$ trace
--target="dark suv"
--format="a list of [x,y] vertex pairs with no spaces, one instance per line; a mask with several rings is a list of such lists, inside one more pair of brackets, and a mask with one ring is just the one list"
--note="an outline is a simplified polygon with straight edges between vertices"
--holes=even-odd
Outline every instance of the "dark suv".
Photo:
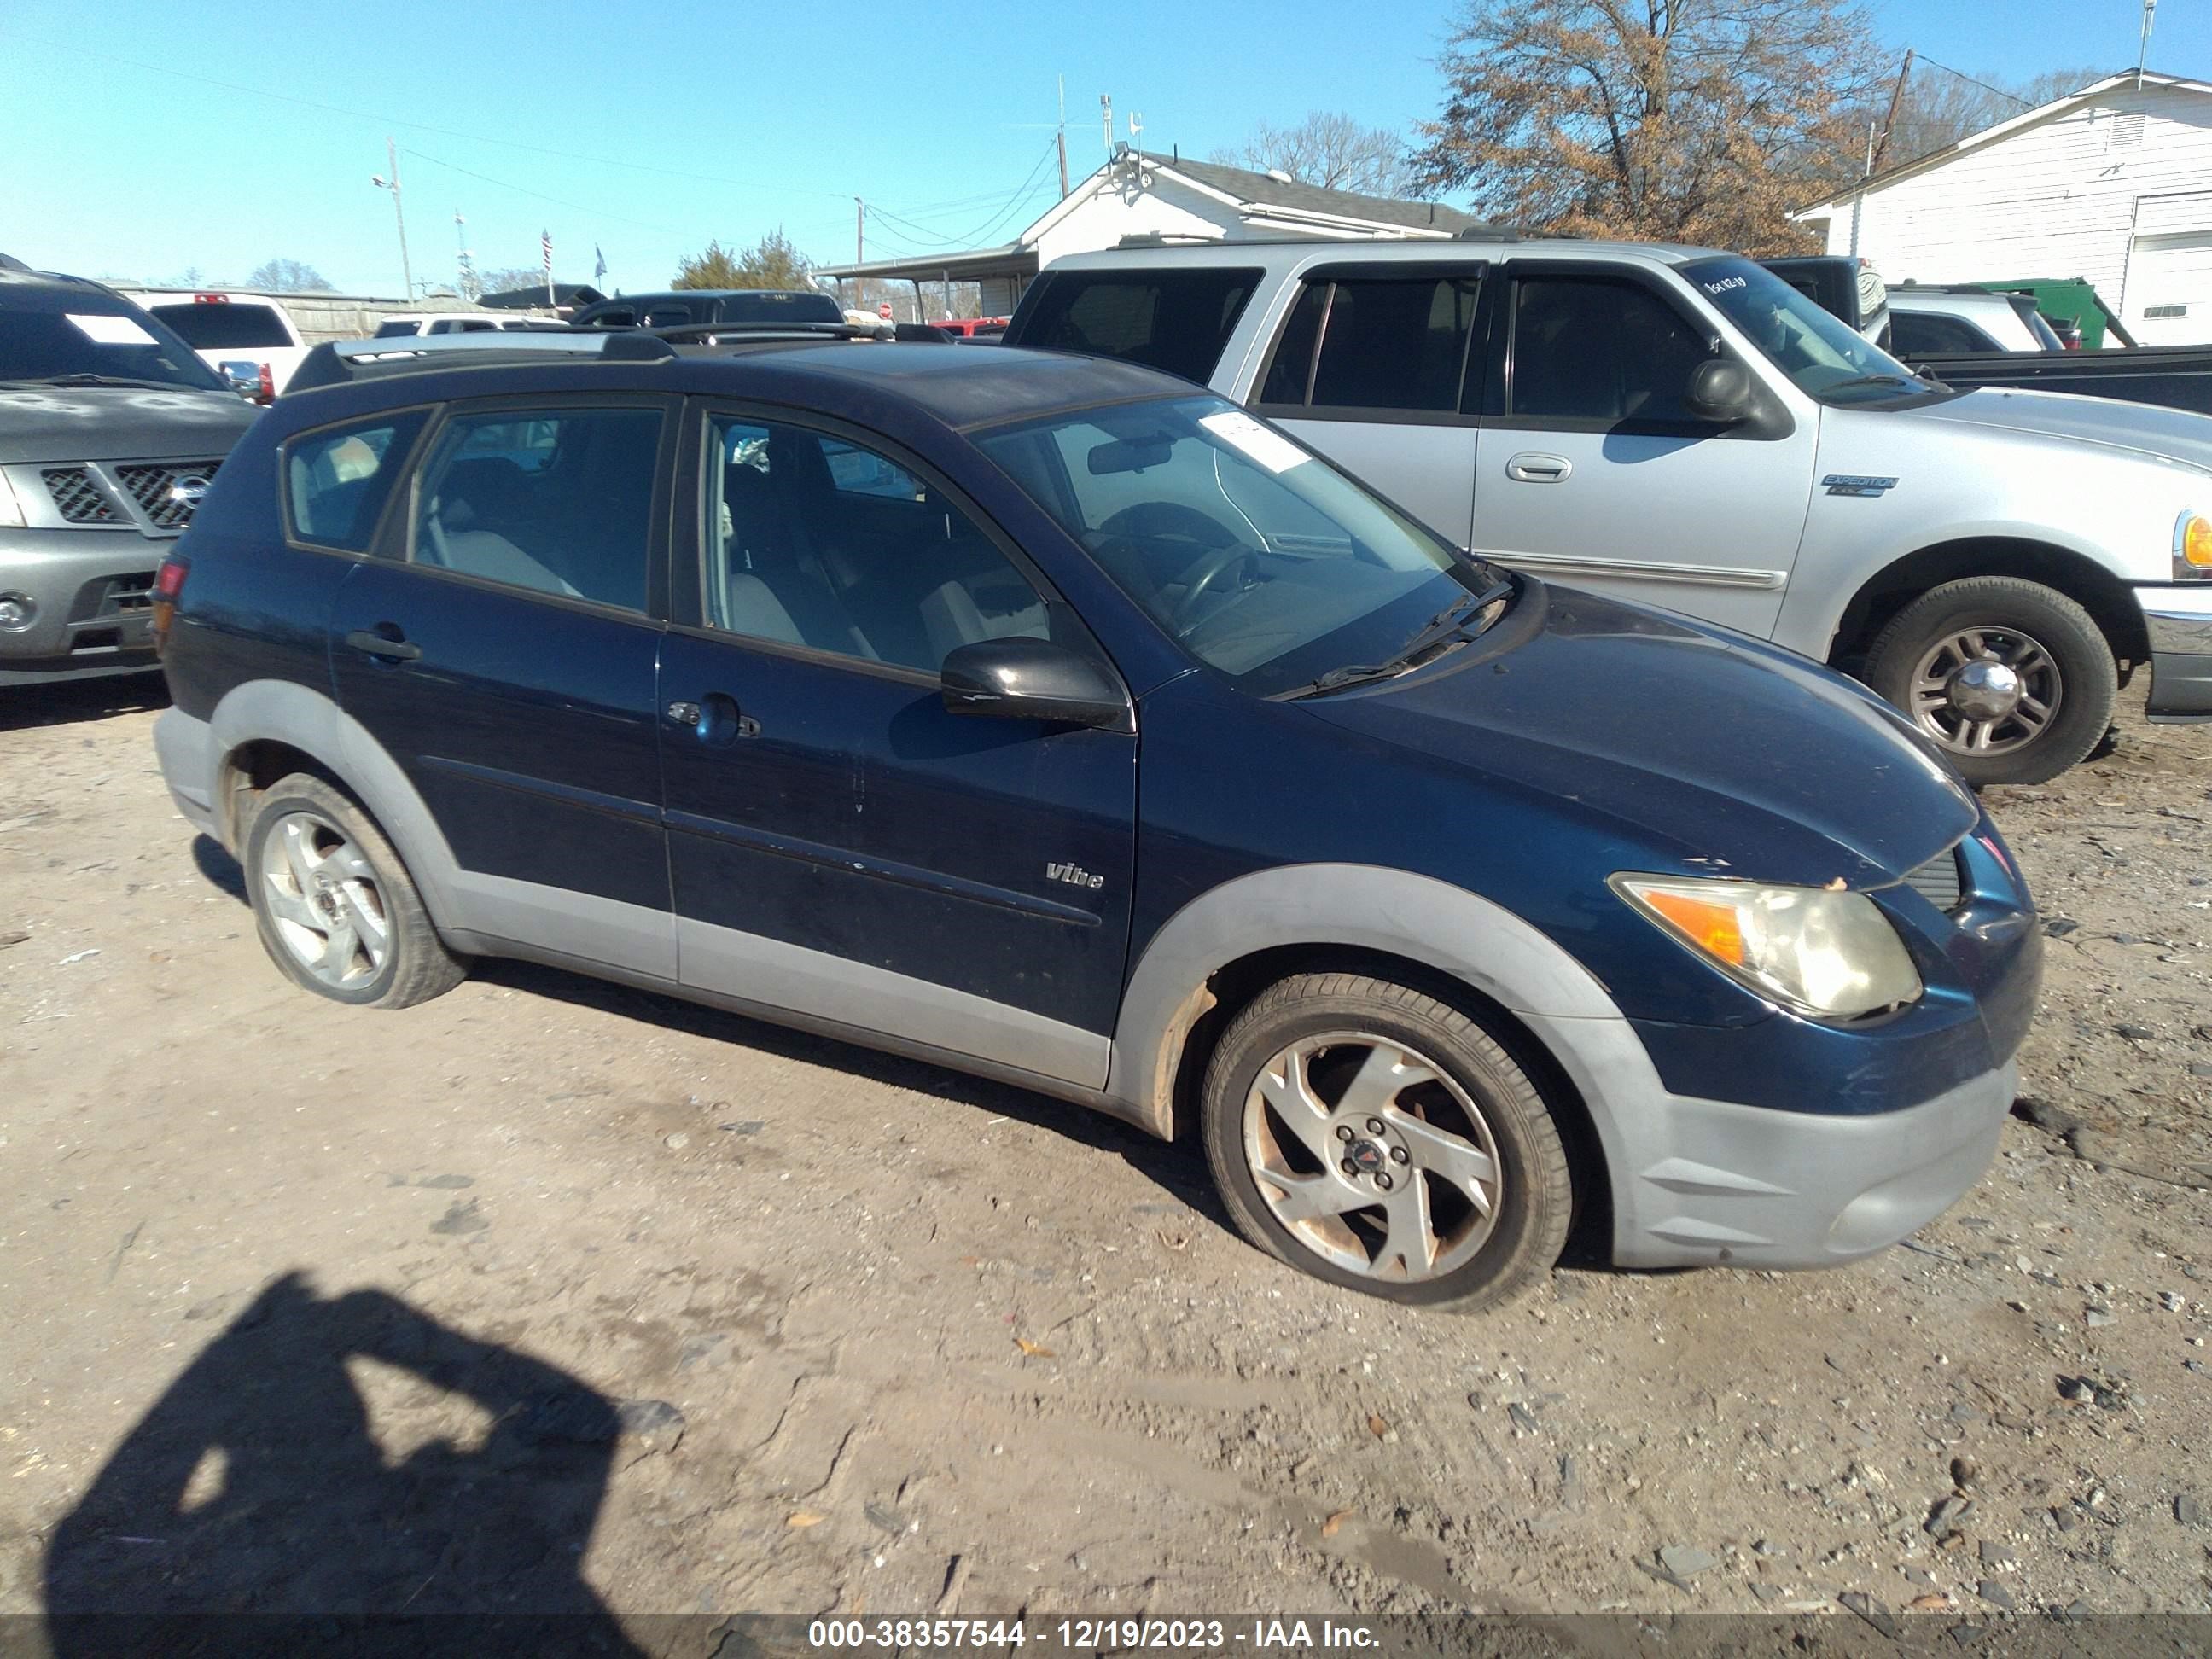
[[681,290],[626,295],[604,300],[578,309],[570,319],[571,326],[602,328],[662,328],[692,324],[729,323],[758,327],[774,325],[814,324],[841,325],[846,320],[837,300],[819,290],[734,289],[731,290]]
[[167,326],[112,290],[84,279],[21,269],[12,261],[0,268],[0,686],[150,670],[156,665],[148,630],[155,566],[185,524],[229,448],[257,414]]
[[1578,1208],[1620,1262],[1804,1267],[1861,1256],[1917,1229],[1978,1178],[2006,1115],[2038,980],[2040,937],[2013,859],[1970,793],[1897,714],[1845,679],[1758,641],[1475,563],[1271,426],[1190,384],[1131,364],[1052,354],[817,339],[690,347],[622,332],[535,337],[390,361],[322,351],[239,448],[159,582],[173,707],[155,727],[160,761],[180,811],[239,856],[268,952],[302,987],[343,1002],[396,1008],[453,988],[477,955],[529,957],[939,1061],[1100,1108],[1164,1136],[1194,1126],[1237,1223],[1265,1249],[1336,1283],[1414,1304],[1484,1304],[1551,1264]]

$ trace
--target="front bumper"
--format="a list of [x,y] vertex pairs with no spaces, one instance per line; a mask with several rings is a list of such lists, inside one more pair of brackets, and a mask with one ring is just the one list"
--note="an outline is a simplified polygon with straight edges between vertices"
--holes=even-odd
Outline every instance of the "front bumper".
[[2151,652],[2152,681],[2148,706],[2148,719],[2161,723],[2212,721],[2212,582],[2139,587],[2135,590],[2145,619]]
[[27,628],[0,631],[0,687],[148,670],[158,666],[150,635],[150,591],[154,573],[170,544],[128,530],[31,529],[0,530],[0,594],[21,596],[32,604],[32,617]]

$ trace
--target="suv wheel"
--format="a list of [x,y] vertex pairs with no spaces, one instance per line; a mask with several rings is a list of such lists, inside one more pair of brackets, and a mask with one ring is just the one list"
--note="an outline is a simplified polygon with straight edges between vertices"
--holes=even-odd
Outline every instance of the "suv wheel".
[[1203,1128],[1210,1164],[1228,1209],[1245,1236],[1280,1259],[1330,1282],[1402,1303],[1477,1311],[1516,1295],[1556,1261],[1567,1237],[1573,1194],[1559,1132],[1539,1089],[1486,1028],[1455,1006],[1401,985],[1352,974],[1291,977],[1267,990],[1232,1022],[1212,1059],[1204,1090]]
[[1875,690],[1900,708],[1941,748],[1970,784],[2028,784],[2046,781],[2086,757],[2106,731],[2117,693],[2117,672],[2110,647],[2089,614],[2071,599],[2039,584],[2008,577],[1981,577],[1942,584],[1905,607],[1877,636],[1869,654],[1867,678]]
[[273,784],[259,799],[246,837],[244,872],[261,939],[270,957],[299,984],[335,1000],[359,1006],[401,1008],[449,991],[466,975],[464,965],[441,941],[398,854],[363,811],[331,784],[309,774],[294,774]]

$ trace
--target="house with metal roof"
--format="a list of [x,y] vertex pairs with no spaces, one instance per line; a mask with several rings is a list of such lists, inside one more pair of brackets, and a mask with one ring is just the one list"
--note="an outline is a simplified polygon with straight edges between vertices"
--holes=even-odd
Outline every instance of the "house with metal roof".
[[1129,236],[1156,237],[1170,241],[1224,241],[1298,238],[1346,240],[1416,238],[1447,239],[1480,222],[1439,204],[1389,198],[1301,184],[1281,173],[1266,173],[1117,146],[1114,156],[1012,240],[991,248],[827,266],[815,274],[840,283],[912,282],[919,292],[939,283],[980,283],[983,314],[1009,313],[1037,270],[1064,255],[1112,248]]
[[2118,74],[1881,173],[1791,216],[1825,236],[1827,253],[1869,258],[1889,283],[2016,283],[2039,279],[2086,278],[2118,313],[2130,334],[2146,345],[2212,342],[2212,82],[2133,70]]

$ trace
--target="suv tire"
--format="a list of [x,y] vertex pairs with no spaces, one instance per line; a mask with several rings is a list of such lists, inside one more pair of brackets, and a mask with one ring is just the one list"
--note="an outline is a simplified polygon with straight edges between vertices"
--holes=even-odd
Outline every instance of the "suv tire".
[[1406,986],[1352,973],[1292,976],[1263,992],[1229,1024],[1208,1065],[1200,1114],[1207,1155],[1220,1194],[1239,1231],[1264,1250],[1328,1282],[1407,1304],[1465,1311],[1484,1310],[1519,1293],[1559,1258],[1574,1205],[1569,1164],[1557,1124],[1536,1084],[1485,1026],[1460,1008]]
[[[1972,784],[2034,784],[2050,780],[2087,757],[2107,731],[2117,693],[2117,671],[2111,647],[2088,613],[2074,600],[2045,586],[2016,578],[1990,576],[1957,580],[1937,586],[1905,606],[1878,635],[1869,653],[1866,678],[1875,690],[1905,713]],[[1985,721],[2008,690],[1970,684],[1970,669],[1984,672],[1999,665],[2009,672],[2019,697],[2015,712]]]
[[441,942],[399,857],[365,811],[327,781],[303,772],[285,776],[259,796],[245,839],[243,873],[262,943],[273,960],[298,984],[334,1000],[357,1006],[400,1009],[449,991],[466,976],[466,965]]

